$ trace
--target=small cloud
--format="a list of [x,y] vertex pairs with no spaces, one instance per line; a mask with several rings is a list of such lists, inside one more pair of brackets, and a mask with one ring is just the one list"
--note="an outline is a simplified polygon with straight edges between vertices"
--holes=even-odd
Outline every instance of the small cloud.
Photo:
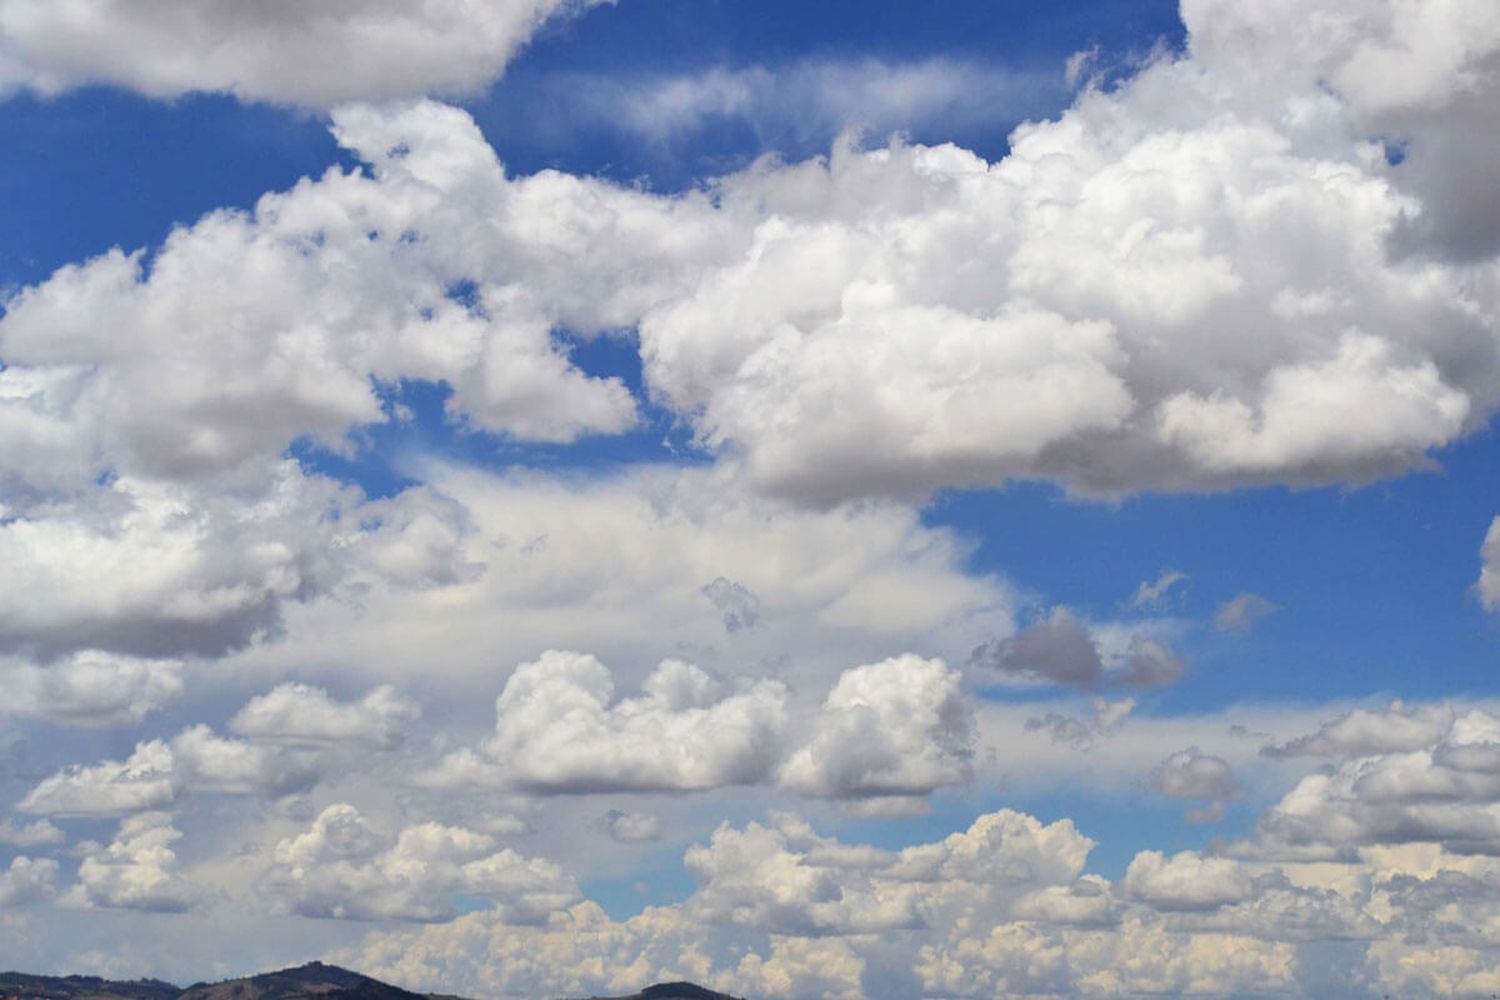
[[1189,823],[1198,824],[1220,822],[1225,814],[1224,800],[1238,797],[1243,791],[1229,764],[1222,758],[1202,753],[1197,746],[1170,755],[1151,772],[1151,785],[1158,793],[1174,798],[1204,801],[1207,805],[1186,812],[1185,818]]
[[746,587],[721,576],[702,588],[702,592],[721,613],[726,631],[732,634],[744,630],[753,629],[758,623],[760,616],[760,603],[758,597]]
[[1088,691],[1109,687],[1122,687],[1140,690],[1163,687],[1176,682],[1186,670],[1186,663],[1164,644],[1141,634],[1121,633],[1120,641],[1108,643],[1110,648],[1103,651],[1088,623],[1064,607],[1057,607],[1044,619],[1003,640],[996,640],[974,649],[969,662],[1013,675]]
[[1171,599],[1174,588],[1190,579],[1188,575],[1176,570],[1164,570],[1153,582],[1142,581],[1127,606],[1135,610],[1145,610],[1158,609],[1167,605]]
[[642,843],[658,840],[660,836],[660,821],[655,815],[627,812],[612,809],[601,817],[598,826],[613,839],[621,843]]
[[1249,592],[1243,592],[1219,605],[1214,617],[1214,626],[1217,630],[1242,636],[1247,635],[1263,619],[1283,609],[1263,596]]
[[1094,698],[1092,715],[1082,717],[1052,713],[1027,720],[1024,728],[1029,732],[1047,731],[1054,745],[1067,745],[1082,752],[1091,751],[1099,740],[1116,732],[1136,706],[1136,701],[1130,697],[1113,702],[1103,698]]

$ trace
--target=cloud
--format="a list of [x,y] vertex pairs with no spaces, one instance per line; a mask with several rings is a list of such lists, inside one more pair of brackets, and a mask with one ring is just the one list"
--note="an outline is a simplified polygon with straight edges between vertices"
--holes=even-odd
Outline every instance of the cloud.
[[0,909],[18,907],[44,900],[52,896],[59,865],[50,859],[33,859],[22,856],[13,859],[8,869],[0,870]]
[[185,792],[248,795],[281,796],[310,787],[318,778],[316,762],[306,757],[236,739],[219,737],[205,724],[189,727],[170,740],[155,739],[138,743],[128,758],[65,768],[39,782],[23,799],[17,808],[28,813],[57,817],[116,817],[166,809]]
[[1095,697],[1090,717],[1080,717],[1053,712],[1025,720],[1026,732],[1047,731],[1054,744],[1066,745],[1080,751],[1092,750],[1100,740],[1115,734],[1138,704],[1132,697],[1112,701]]
[[1222,632],[1228,632],[1240,635],[1247,635],[1263,619],[1281,610],[1281,607],[1258,594],[1243,592],[1224,602],[1217,608],[1214,618],[1214,627]]
[[177,697],[183,689],[181,660],[142,659],[90,650],[76,653],[43,666],[17,658],[0,658],[0,682],[8,692],[0,713],[83,726],[107,726],[139,722]]
[[322,689],[303,684],[287,683],[251,700],[229,721],[229,728],[239,735],[261,740],[310,745],[361,745],[390,750],[404,739],[403,727],[420,714],[418,706],[388,685],[376,688],[357,703],[338,703]]
[[1185,663],[1164,644],[1143,634],[1128,635],[1123,651],[1106,656],[1086,622],[1065,607],[1055,607],[1047,617],[1004,640],[996,640],[973,650],[973,662],[1005,674],[1087,690],[1114,685],[1146,690],[1175,683],[1186,669]]
[[1159,609],[1167,604],[1173,591],[1178,585],[1186,583],[1190,578],[1187,574],[1174,570],[1164,570],[1155,581],[1143,581],[1127,605],[1134,610],[1148,610]]
[[115,838],[109,845],[85,844],[76,882],[61,899],[65,905],[87,908],[124,909],[166,913],[187,911],[201,899],[201,890],[177,871],[177,856],[170,846],[181,837],[168,814],[152,812],[130,817],[122,821]]
[[725,630],[730,633],[755,627],[760,618],[760,601],[752,591],[723,577],[718,577],[703,588],[703,592],[713,605],[722,612]]
[[780,784],[805,795],[838,799],[907,798],[926,795],[940,787],[964,783],[970,778],[975,734],[971,708],[960,688],[961,674],[940,661],[905,656],[845,671],[826,698],[812,740],[793,754],[780,771]]
[[1398,700],[1385,709],[1373,710],[1358,708],[1325,723],[1314,732],[1277,744],[1269,744],[1260,751],[1267,756],[1277,758],[1304,756],[1344,758],[1417,751],[1437,743],[1452,727],[1458,715],[1451,704],[1408,706]]
[[438,785],[475,781],[499,782],[542,793],[580,793],[610,791],[691,791],[764,781],[778,760],[780,736],[786,724],[784,685],[770,680],[747,682],[731,692],[699,668],[679,661],[664,661],[647,679],[641,696],[617,700],[611,672],[592,655],[550,650],[537,660],[517,667],[496,702],[496,732],[477,753],[461,750],[445,759],[427,780]]
[[6,0],[0,4],[0,58],[0,78],[49,94],[90,83],[111,83],[165,99],[197,91],[230,92],[243,99],[322,107],[352,100],[387,100],[435,93],[474,94],[500,78],[507,62],[545,20],[587,8],[590,0],[448,0],[420,11],[381,0],[351,0],[334,11],[299,4],[248,8],[231,0],[150,0],[146,3],[88,0],[63,7],[42,0]]
[[1006,128],[1061,94],[1064,74],[1027,73],[945,58],[898,62],[869,59],[819,58],[778,65],[737,68],[715,67],[694,73],[627,78],[568,75],[549,94],[555,104],[567,109],[573,122],[619,132],[671,149],[709,128],[735,124],[752,130],[764,148],[782,149],[824,144],[848,127],[878,135],[938,127],[946,131]]
[[1221,800],[1237,796],[1242,789],[1229,764],[1222,758],[1202,753],[1196,746],[1173,754],[1156,767],[1151,774],[1151,785],[1161,794],[1176,798],[1203,800]]
[[274,849],[273,867],[267,875],[266,890],[298,915],[321,918],[365,920],[391,919],[424,922],[452,919],[458,912],[453,898],[459,894],[488,900],[499,918],[511,923],[537,923],[578,900],[577,885],[550,862],[525,858],[509,848],[498,849],[492,836],[430,822],[404,828],[392,839],[377,832],[353,806],[341,803],[325,808],[306,832],[279,842]]
[[1404,750],[1432,720],[1394,709],[1391,739],[1371,740],[1368,734],[1383,718],[1352,715],[1336,720],[1307,742],[1308,750],[1348,746],[1356,751],[1383,745],[1387,749],[1343,758],[1332,769],[1307,776],[1261,817],[1255,835],[1236,847],[1245,856],[1284,857],[1345,857],[1367,845],[1434,843],[1453,853],[1500,855],[1500,719],[1478,709],[1456,715],[1427,746]]
[[25,848],[59,844],[66,840],[64,833],[48,820],[43,819],[24,825],[19,825],[11,820],[0,821],[0,843]]
[[1185,911],[1209,910],[1249,899],[1253,890],[1252,881],[1241,862],[1225,858],[1205,858],[1193,852],[1181,852],[1169,858],[1156,850],[1138,853],[1128,867],[1123,885],[1130,895],[1158,909]]
[[622,811],[615,809],[606,813],[600,820],[601,826],[611,839],[621,843],[636,843],[651,842],[659,839],[661,831],[660,820],[655,815]]
[[1481,552],[1482,572],[1475,586],[1475,590],[1485,608],[1491,611],[1500,611],[1500,518],[1496,518],[1492,523],[1487,533]]

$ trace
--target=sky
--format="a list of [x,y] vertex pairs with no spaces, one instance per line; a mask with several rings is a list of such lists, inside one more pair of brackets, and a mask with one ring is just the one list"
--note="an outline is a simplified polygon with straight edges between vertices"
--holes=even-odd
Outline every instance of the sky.
[[1488,0],[1100,0],[929,4],[710,0],[332,0],[318,5],[217,0],[0,0],[0,968],[193,982],[325,959],[416,989],[498,1000],[626,993],[671,978],[759,998],[1486,997],[1500,991],[1500,447],[1493,430],[1500,388],[1500,10]]

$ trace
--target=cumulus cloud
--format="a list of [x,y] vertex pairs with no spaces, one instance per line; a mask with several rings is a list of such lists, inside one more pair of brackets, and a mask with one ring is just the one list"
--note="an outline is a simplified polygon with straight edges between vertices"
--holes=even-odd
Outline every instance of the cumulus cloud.
[[1135,856],[1127,870],[1123,885],[1132,896],[1162,910],[1206,910],[1243,901],[1252,894],[1252,880],[1241,862],[1226,858],[1205,858],[1193,852],[1182,852],[1169,858],[1157,851],[1145,851]]
[[1243,592],[1219,605],[1214,616],[1214,625],[1219,631],[1233,633],[1241,636],[1246,635],[1263,619],[1281,610],[1280,607],[1261,595],[1248,592]]
[[1269,757],[1284,758],[1307,756],[1341,758],[1416,751],[1434,745],[1449,731],[1458,716],[1452,704],[1407,706],[1398,699],[1385,709],[1373,710],[1357,708],[1324,723],[1314,732],[1277,744],[1269,744],[1260,751]]
[[1455,715],[1428,745],[1404,750],[1434,720],[1408,717],[1397,709],[1391,738],[1371,740],[1367,732],[1378,726],[1379,718],[1348,716],[1333,723],[1309,742],[1309,748],[1340,747],[1342,741],[1368,753],[1344,758],[1329,770],[1306,776],[1261,818],[1255,836],[1236,847],[1245,856],[1288,857],[1346,857],[1366,845],[1433,843],[1455,853],[1500,855],[1500,719],[1478,709]]
[[59,866],[56,862],[49,859],[34,859],[21,856],[13,859],[8,869],[0,870],[0,908],[17,907],[44,900],[52,896]]
[[239,735],[261,740],[312,745],[362,745],[389,750],[402,742],[404,725],[420,713],[417,705],[388,685],[376,688],[358,702],[348,703],[338,702],[322,689],[303,684],[287,683],[251,700],[230,720],[229,728]]
[[907,656],[845,671],[825,700],[812,741],[794,753],[781,770],[780,783],[803,794],[837,799],[906,798],[925,795],[940,787],[968,781],[975,737],[972,710],[960,687],[961,674],[940,661]]
[[64,833],[48,820],[42,819],[23,825],[11,820],[0,821],[0,843],[25,848],[59,844],[66,841]]
[[58,817],[113,817],[166,809],[185,792],[278,796],[305,789],[317,780],[316,763],[302,756],[215,734],[209,726],[199,724],[186,729],[170,740],[156,739],[139,743],[126,760],[108,760],[92,765],[67,767],[40,781],[23,799],[17,808],[28,813]]
[[1048,616],[1003,640],[996,640],[973,650],[973,662],[1011,676],[1088,690],[1116,686],[1145,689],[1167,686],[1179,680],[1187,665],[1165,644],[1144,634],[1128,635],[1121,651],[1103,651],[1088,623],[1065,607],[1055,607]]
[[783,934],[867,933],[872,931],[920,927],[949,908],[1007,905],[1034,888],[1069,883],[1079,875],[1093,843],[1065,820],[1046,826],[1028,816],[1005,810],[978,818],[970,828],[939,841],[889,852],[820,837],[803,820],[783,815],[771,827],[753,823],[740,830],[722,824],[707,844],[689,849],[684,861],[701,884],[690,904],[694,914],[712,923],[736,924]]
[[81,844],[82,856],[77,881],[62,897],[63,904],[85,908],[127,909],[154,912],[183,912],[201,900],[201,890],[177,871],[177,855],[170,846],[181,837],[168,814],[153,812],[130,817],[122,821],[114,840],[109,845]]
[[510,848],[497,849],[493,836],[431,822],[403,828],[393,839],[380,833],[353,806],[340,803],[324,809],[307,831],[279,842],[274,849],[273,867],[267,876],[266,890],[295,913],[311,917],[364,920],[389,919],[423,922],[451,919],[457,912],[454,896],[460,894],[489,900],[497,917],[509,923],[538,923],[578,900],[578,886],[551,862],[523,857]]
[[1485,608],[1491,611],[1500,610],[1500,518],[1496,518],[1491,524],[1486,536],[1481,553],[1482,568],[1480,577],[1475,586],[1475,590]]
[[610,791],[690,791],[763,781],[777,763],[786,716],[784,685],[770,680],[747,682],[732,691],[700,669],[680,661],[665,661],[649,676],[639,697],[617,699],[612,673],[592,655],[551,651],[515,670],[496,702],[496,730],[478,752],[464,750],[448,756],[427,779],[429,783],[499,782],[538,792],[575,793]]
[[151,0],[145,3],[93,0],[61,6],[40,0],[5,0],[0,6],[0,81],[21,84],[47,94],[91,83],[109,83],[163,99],[197,91],[228,92],[245,99],[323,107],[349,100],[383,100],[435,93],[466,94],[478,92],[500,77],[508,61],[544,20],[591,6],[596,0],[447,0],[418,9],[385,0],[350,0],[331,10],[302,4],[246,7],[231,0]]
[[140,721],[178,696],[183,688],[181,660],[143,659],[89,650],[73,654],[44,666],[14,657],[0,659],[0,683],[8,693],[0,714],[37,718],[59,723],[88,726],[108,726]]

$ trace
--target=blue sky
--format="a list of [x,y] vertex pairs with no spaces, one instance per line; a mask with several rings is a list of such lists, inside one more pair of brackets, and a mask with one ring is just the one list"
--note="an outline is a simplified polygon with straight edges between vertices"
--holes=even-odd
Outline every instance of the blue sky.
[[1493,416],[1500,399],[1500,212],[1492,207],[1500,19],[1480,0],[1418,8],[1391,0],[806,5],[675,0],[451,0],[426,11],[352,0],[339,16],[160,0],[151,8],[0,0],[0,562],[0,939],[0,966],[193,980],[325,957],[422,989],[498,998],[629,992],[661,977],[762,997],[1326,996],[1332,967],[1346,996],[1491,994],[1500,915],[1500,720],[1493,698],[1500,592]]

